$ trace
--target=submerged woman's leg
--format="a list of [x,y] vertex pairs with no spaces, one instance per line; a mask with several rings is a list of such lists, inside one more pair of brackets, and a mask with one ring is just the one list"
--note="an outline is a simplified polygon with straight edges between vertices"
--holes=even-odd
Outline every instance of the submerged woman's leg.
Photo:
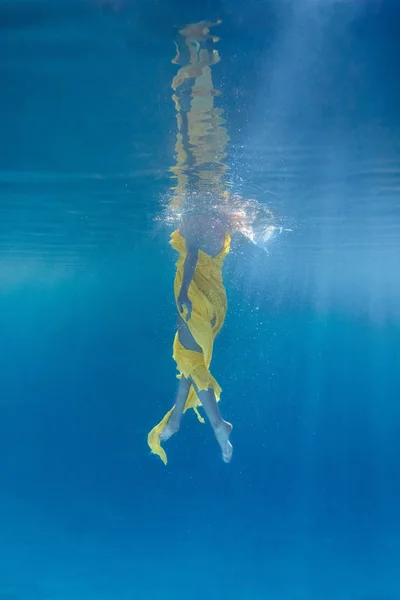
[[223,461],[229,463],[232,457],[233,447],[229,440],[232,429],[232,425],[226,421],[222,419],[218,406],[214,391],[212,388],[205,390],[199,390],[193,382],[192,382],[198,397],[203,407],[212,427],[217,440],[221,448]]
[[[232,425],[223,419],[219,410],[217,400],[213,389],[203,390],[199,390],[192,380],[187,380],[192,384],[202,405],[222,451],[222,457],[225,462],[229,462],[232,457],[232,453],[233,449],[229,439],[232,429]],[[182,345],[189,350],[201,352],[201,349],[194,338],[186,322],[179,316],[178,324],[179,338]],[[171,421],[175,413],[175,409],[171,416],[170,421]],[[190,385],[187,391],[189,394]]]
[[176,397],[174,409],[166,425],[160,434],[160,441],[166,441],[175,433],[179,430],[183,412],[189,392],[191,384],[191,380],[181,376],[180,383]]
[[[182,375],[180,382],[173,411],[166,425],[160,434],[160,441],[166,441],[179,430],[185,404],[190,390],[191,380],[183,376]],[[179,314],[178,319],[178,329],[180,342],[189,350],[197,351],[201,351],[201,349],[196,342],[191,333],[186,323]]]
[[[220,445],[224,462],[228,462],[231,460],[233,449],[229,439],[232,429],[232,425],[222,419],[213,388],[206,390],[199,390],[192,380],[182,376],[176,400],[175,408],[170,417],[166,426],[160,435],[160,440],[165,441],[178,431],[186,401],[191,385],[193,385],[212,427],[217,440]],[[189,327],[183,319],[179,316],[178,325],[179,339],[182,345],[189,350],[201,352],[201,349],[196,342],[190,331]]]
[[179,315],[178,318],[178,329],[179,339],[182,345],[187,349],[193,351],[201,352],[201,347],[197,343],[190,330],[185,320]]

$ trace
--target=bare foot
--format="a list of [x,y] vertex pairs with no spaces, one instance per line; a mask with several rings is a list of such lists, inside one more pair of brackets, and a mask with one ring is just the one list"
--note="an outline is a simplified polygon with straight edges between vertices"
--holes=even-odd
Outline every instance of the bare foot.
[[159,435],[160,442],[164,442],[168,440],[173,435],[179,431],[179,425],[177,425],[169,419],[167,423],[164,428]]
[[233,449],[232,445],[229,440],[230,435],[232,430],[232,425],[225,421],[221,421],[223,422],[214,429],[215,434],[222,451],[222,458],[225,463],[229,463],[232,457]]

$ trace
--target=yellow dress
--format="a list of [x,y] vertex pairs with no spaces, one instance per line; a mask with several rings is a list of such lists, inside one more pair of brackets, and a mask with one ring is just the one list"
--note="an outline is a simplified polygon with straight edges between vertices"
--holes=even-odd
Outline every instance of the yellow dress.
[[[202,352],[191,351],[182,346],[177,333],[174,340],[173,349],[173,356],[179,372],[178,378],[182,375],[193,380],[199,390],[214,389],[217,401],[219,401],[221,390],[220,386],[209,371],[212,355],[214,339],[222,327],[225,318],[227,307],[227,300],[222,278],[222,270],[223,262],[230,249],[231,237],[227,234],[222,248],[217,256],[212,257],[200,250],[196,267],[189,289],[188,294],[192,304],[192,314],[187,324],[196,342],[201,347]],[[185,240],[177,229],[171,236],[171,246],[180,253],[178,261],[174,287],[175,301],[181,288],[186,251]],[[153,453],[158,455],[165,464],[167,464],[166,454],[160,443],[159,436],[173,411],[173,407],[164,417],[161,422],[152,429],[148,436],[148,443]],[[197,408],[201,404],[192,385],[185,405],[184,412],[190,408],[195,411],[200,421],[204,422]]]

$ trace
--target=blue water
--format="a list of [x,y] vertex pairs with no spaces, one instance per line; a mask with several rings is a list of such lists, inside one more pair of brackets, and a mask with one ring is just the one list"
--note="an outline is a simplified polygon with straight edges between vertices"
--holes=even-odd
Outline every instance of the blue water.
[[[392,1],[205,1],[15,2],[0,4],[0,600],[150,600],[165,599],[300,600],[398,600],[400,596],[400,402],[400,280],[397,272],[400,254],[399,9]],[[229,300],[228,318],[216,344],[213,370],[224,389],[220,410],[234,424],[232,464],[223,465],[211,430],[187,414],[181,432],[168,443],[168,467],[149,453],[145,436],[170,406],[176,389],[175,366],[170,355],[176,317],[172,292],[175,256],[168,244],[169,228],[161,219],[171,183],[176,127],[170,85],[177,68],[172,63],[176,28],[192,21],[221,17],[220,62],[213,71],[231,139],[227,161],[231,188],[268,206],[292,229],[277,236],[266,251],[237,239],[223,271]]]

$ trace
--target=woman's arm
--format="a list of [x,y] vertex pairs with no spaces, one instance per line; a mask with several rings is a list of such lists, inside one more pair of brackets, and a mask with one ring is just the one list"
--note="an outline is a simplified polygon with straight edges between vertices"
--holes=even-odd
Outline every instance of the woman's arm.
[[193,278],[197,263],[199,248],[199,224],[197,219],[190,215],[187,215],[184,220],[181,226],[181,232],[185,240],[186,256],[184,266],[182,284],[179,296],[187,297],[190,284]]
[[187,248],[183,271],[182,282],[179,294],[177,300],[180,313],[186,308],[187,312],[186,316],[186,320],[190,319],[192,311],[192,304],[188,294],[189,289],[196,267],[198,259],[198,248],[196,244],[191,243],[190,245],[186,243]]
[[192,248],[187,251],[186,258],[184,264],[183,272],[182,283],[179,295],[185,298],[188,296],[188,292],[196,267],[198,259],[198,248]]
[[187,309],[186,320],[190,318],[192,310],[192,304],[188,296],[189,288],[194,275],[198,259],[199,248],[198,237],[198,224],[192,216],[187,216],[181,226],[181,232],[185,240],[186,250],[186,255],[183,270],[182,282],[177,301],[179,311],[182,313],[185,307]]

